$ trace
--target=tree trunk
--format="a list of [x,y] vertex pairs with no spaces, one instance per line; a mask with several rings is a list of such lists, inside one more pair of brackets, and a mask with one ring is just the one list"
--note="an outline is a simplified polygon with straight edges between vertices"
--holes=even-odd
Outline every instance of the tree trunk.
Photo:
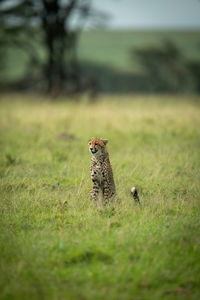
[[[75,59],[73,53],[74,46],[73,43],[75,42],[74,38],[74,34],[68,31],[66,27],[67,22],[66,21],[69,17],[74,8],[77,3],[77,0],[71,0],[67,6],[64,14],[60,14],[60,5],[58,0],[54,0],[50,1],[46,0],[43,0],[43,3],[45,11],[42,21],[43,27],[43,31],[45,36],[44,43],[46,47],[47,51],[47,63],[46,67],[47,89],[48,93],[58,93],[63,88],[63,84],[68,85],[76,86],[78,81],[76,76],[78,76]],[[65,58],[66,53],[68,57],[68,61],[66,65]],[[74,87],[75,90],[78,87]]]

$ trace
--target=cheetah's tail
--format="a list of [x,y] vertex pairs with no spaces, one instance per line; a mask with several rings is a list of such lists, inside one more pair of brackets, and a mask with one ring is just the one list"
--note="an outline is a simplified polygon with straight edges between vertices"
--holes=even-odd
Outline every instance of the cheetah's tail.
[[137,187],[132,187],[131,190],[130,190],[136,204],[140,205],[140,201],[137,189],[135,188]]

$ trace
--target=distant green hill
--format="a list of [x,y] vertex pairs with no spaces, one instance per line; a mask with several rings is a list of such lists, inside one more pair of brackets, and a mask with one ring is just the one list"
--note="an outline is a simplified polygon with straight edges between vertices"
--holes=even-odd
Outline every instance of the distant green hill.
[[200,36],[198,31],[89,31],[83,33],[80,39],[78,55],[82,64],[83,76],[89,76],[96,79],[98,83],[100,91],[114,93],[141,92],[166,93],[176,92],[180,93],[191,92],[200,92]]
[[180,50],[186,58],[195,59],[200,59],[200,31],[130,31],[91,31],[83,32],[81,36],[79,45],[80,45],[78,53],[81,60],[100,64],[104,64],[124,71],[132,71],[138,70],[139,66],[137,60],[134,61],[130,59],[130,50],[133,49],[162,45],[163,41],[168,40],[172,41]]
[[[176,87],[176,81],[180,81],[178,85],[186,87],[186,91],[200,91],[200,84],[199,80],[200,76],[200,31],[138,31],[128,30],[124,31],[104,30],[95,30],[82,32],[78,44],[77,53],[81,67],[82,79],[87,81],[88,79],[93,82],[99,91],[115,93],[138,92],[161,92],[176,91],[181,92],[183,91]],[[179,56],[187,63],[193,60],[199,62],[192,67],[195,73],[195,80],[190,75],[190,69],[185,71],[185,66],[181,66],[182,62],[179,61],[179,65],[170,65],[170,71],[166,70],[167,63],[163,66],[163,70],[165,77],[159,85],[155,85],[156,79],[152,82],[148,79],[152,77],[152,72],[145,74],[144,65],[134,52],[135,50],[147,49],[146,53],[148,56],[148,49],[158,49],[162,48],[166,41],[170,41],[179,51]],[[25,67],[28,60],[28,54],[17,48],[12,48],[7,51],[6,59],[2,59],[3,64],[5,61],[5,68],[0,71],[0,81],[4,83],[12,82],[24,78],[30,81],[25,75]],[[38,52],[44,59],[44,52],[42,47],[38,43]],[[170,77],[170,82],[168,79],[168,87],[165,88],[165,80],[166,76]],[[175,78],[173,78],[173,67],[175,70]],[[181,81],[179,80],[185,76],[186,80]],[[185,84],[189,77],[190,83]],[[154,63],[157,61],[154,54]],[[31,67],[31,76],[34,72]],[[41,81],[38,86],[43,86]],[[156,67],[159,68],[159,60]],[[161,75],[157,73],[157,79]],[[37,65],[33,67],[37,70]],[[35,77],[39,78],[40,74]]]

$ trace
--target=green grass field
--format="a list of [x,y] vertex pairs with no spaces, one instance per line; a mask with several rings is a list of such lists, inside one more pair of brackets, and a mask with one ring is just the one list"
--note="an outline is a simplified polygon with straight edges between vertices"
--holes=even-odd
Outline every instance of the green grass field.
[[[85,98],[81,102],[58,100],[53,102],[38,96],[5,95],[1,97],[0,124],[0,250],[0,299],[7,299],[125,299],[182,299],[200,299],[200,197],[199,182],[200,158],[199,154],[200,140],[200,110],[199,99],[164,97],[122,96],[124,97],[105,97],[90,105]],[[88,139],[93,136],[109,138],[108,146],[120,203],[99,210],[89,201],[89,193],[91,185],[89,172],[90,156],[87,146]],[[135,206],[129,190],[132,185],[138,186],[142,207]]]

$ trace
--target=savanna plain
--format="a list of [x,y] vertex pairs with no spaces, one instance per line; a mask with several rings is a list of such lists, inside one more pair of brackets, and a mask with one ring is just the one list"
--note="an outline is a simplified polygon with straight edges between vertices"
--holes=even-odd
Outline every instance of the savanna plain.
[[[200,299],[200,194],[199,185],[200,155],[200,103],[198,97],[186,96],[104,96],[90,104],[86,98],[78,101],[67,99],[48,100],[40,95],[1,95],[0,107],[0,270],[0,299],[170,299]],[[89,198],[91,184],[89,169],[91,155],[88,150],[87,141],[93,136],[109,138],[108,149],[113,169],[119,201],[98,210]],[[129,189],[134,185],[138,188],[142,206],[135,205]]]

